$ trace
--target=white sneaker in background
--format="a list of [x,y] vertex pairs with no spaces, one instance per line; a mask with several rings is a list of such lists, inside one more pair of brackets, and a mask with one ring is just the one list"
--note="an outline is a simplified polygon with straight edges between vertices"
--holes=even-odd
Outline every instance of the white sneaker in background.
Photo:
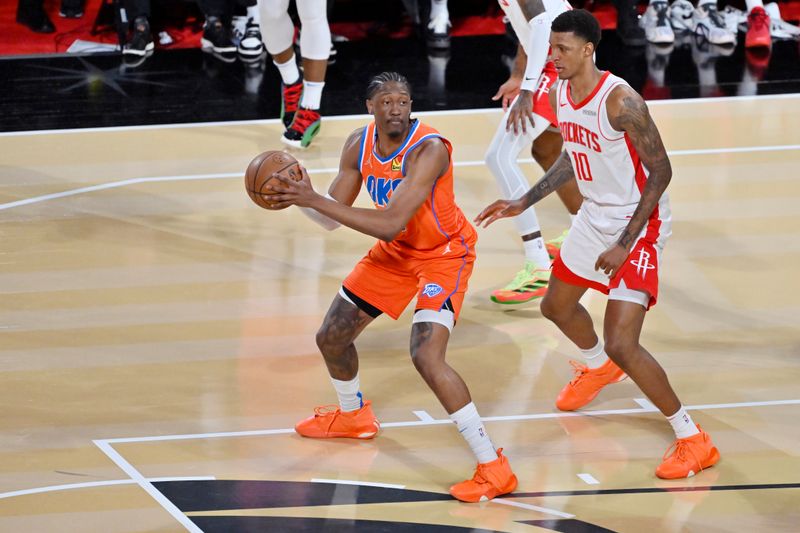
[[639,22],[643,30],[644,29],[647,41],[654,44],[669,44],[673,43],[675,38],[674,33],[669,21],[669,7],[666,1],[651,2]]
[[773,39],[786,40],[800,38],[800,28],[782,20],[779,7],[776,2],[765,4],[764,8],[770,18],[771,24],[770,32]]
[[675,0],[670,7],[670,23],[675,32],[689,32],[693,31],[693,25],[692,20],[694,12],[694,6],[687,0]]
[[723,16],[719,13],[715,4],[711,3],[704,3],[696,8],[693,13],[693,31],[697,34],[701,35],[707,39],[709,43],[716,45],[732,45],[736,43],[736,32],[730,31],[727,27]]

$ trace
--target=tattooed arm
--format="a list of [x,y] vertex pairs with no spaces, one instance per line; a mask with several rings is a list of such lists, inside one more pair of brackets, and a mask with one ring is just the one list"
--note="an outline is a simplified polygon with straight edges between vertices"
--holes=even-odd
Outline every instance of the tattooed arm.
[[562,152],[558,159],[539,181],[535,184],[521,197],[515,200],[498,200],[488,206],[475,217],[474,222],[479,226],[486,227],[500,218],[512,217],[518,215],[536,203],[568,182],[575,179],[574,171],[570,159],[566,152]]
[[626,258],[670,182],[672,174],[671,166],[664,146],[657,128],[642,97],[631,88],[626,86],[619,86],[613,90],[609,96],[606,107],[611,125],[616,130],[626,132],[631,143],[649,174],[638,205],[617,243],[600,255],[595,266],[613,277]]

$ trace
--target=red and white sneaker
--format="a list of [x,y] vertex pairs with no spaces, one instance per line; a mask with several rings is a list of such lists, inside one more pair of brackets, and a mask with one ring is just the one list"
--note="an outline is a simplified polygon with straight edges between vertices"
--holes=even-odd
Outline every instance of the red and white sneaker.
[[380,425],[372,410],[370,401],[365,401],[362,407],[356,411],[344,412],[336,405],[329,405],[315,408],[315,414],[295,424],[295,431],[302,436],[312,438],[343,438],[370,439],[375,437],[380,429]]

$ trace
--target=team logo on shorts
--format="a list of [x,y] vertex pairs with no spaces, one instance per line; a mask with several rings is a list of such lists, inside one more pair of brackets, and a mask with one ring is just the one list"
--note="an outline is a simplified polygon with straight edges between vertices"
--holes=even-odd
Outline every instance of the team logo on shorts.
[[643,280],[646,276],[648,270],[657,268],[656,266],[649,262],[650,257],[650,253],[641,248],[639,251],[639,255],[637,260],[631,260],[630,263],[636,266],[636,272]]
[[422,295],[426,296],[431,298],[439,294],[443,291],[443,288],[437,284],[433,283],[428,283],[423,287]]

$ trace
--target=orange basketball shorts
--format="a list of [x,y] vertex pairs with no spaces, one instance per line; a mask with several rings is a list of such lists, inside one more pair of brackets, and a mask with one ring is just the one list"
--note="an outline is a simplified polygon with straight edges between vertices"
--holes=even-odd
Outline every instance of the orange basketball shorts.
[[475,260],[474,246],[467,243],[452,241],[451,250],[447,254],[420,258],[418,251],[382,241],[377,243],[344,280],[343,286],[360,298],[395,319],[399,317],[412,299],[416,296],[415,310],[441,310],[449,298],[456,321],[458,318]]

